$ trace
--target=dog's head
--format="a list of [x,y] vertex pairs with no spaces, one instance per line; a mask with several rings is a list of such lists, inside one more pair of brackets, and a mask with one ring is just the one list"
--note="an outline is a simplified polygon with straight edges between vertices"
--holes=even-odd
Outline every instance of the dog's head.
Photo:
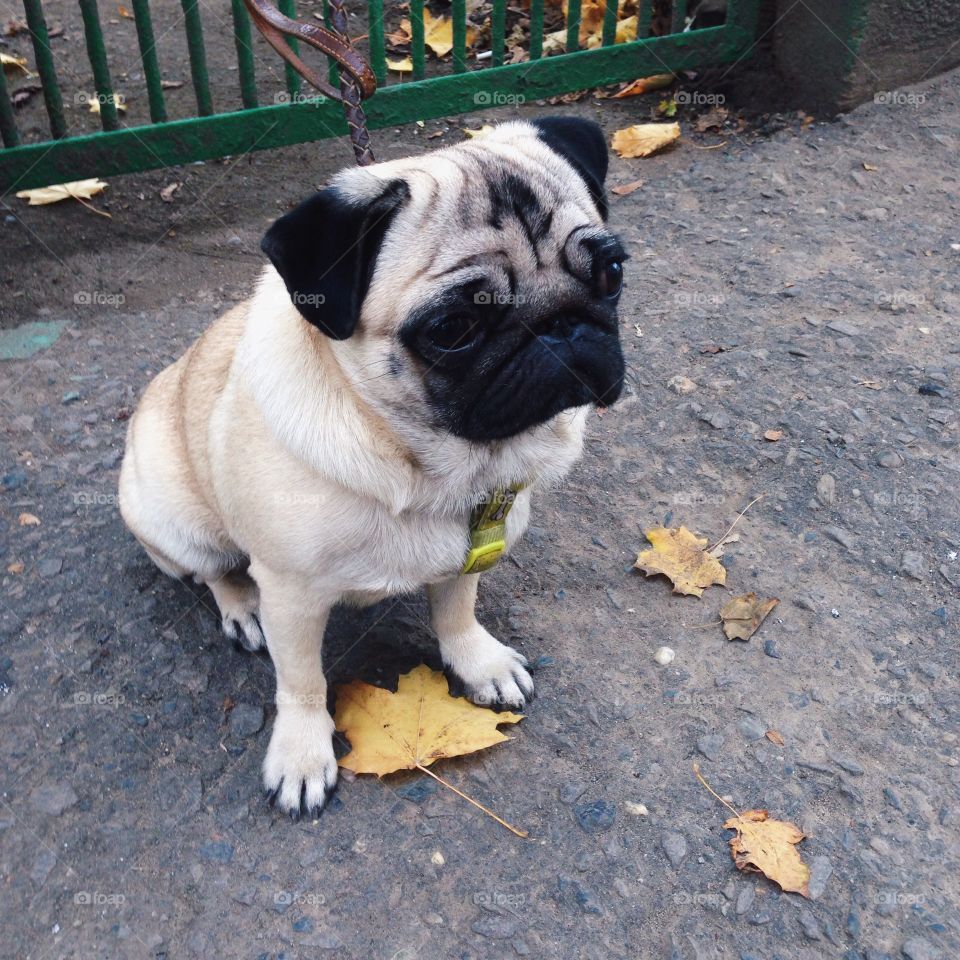
[[607,151],[598,126],[574,117],[505,123],[486,136],[418,157],[349,170],[270,228],[262,244],[303,318],[337,342],[337,353],[351,377],[380,406],[473,442],[510,438],[575,406],[612,404],[621,393],[624,370],[616,317],[626,255],[617,238],[605,228]]

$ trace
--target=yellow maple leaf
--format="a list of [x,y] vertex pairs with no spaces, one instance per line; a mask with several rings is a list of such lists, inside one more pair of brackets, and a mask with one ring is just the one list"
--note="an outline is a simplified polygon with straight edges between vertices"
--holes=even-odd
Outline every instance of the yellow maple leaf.
[[335,720],[336,729],[346,734],[351,744],[351,752],[339,760],[339,765],[356,773],[375,774],[380,777],[401,770],[417,769],[433,778],[520,837],[526,838],[527,834],[513,826],[427,768],[439,759],[468,754],[511,739],[497,729],[499,724],[520,722],[522,715],[508,712],[497,713],[490,709],[478,706],[465,699],[451,697],[445,675],[421,665],[399,679],[396,693],[358,681],[338,687]]
[[[442,16],[434,17],[428,9],[424,8],[423,14],[424,20],[424,43],[441,59],[453,49],[453,23],[451,18]],[[466,34],[466,44],[468,48],[472,46],[476,38],[476,29],[468,24]]]
[[760,599],[754,592],[730,599],[721,609],[720,614],[725,634],[728,639],[748,640],[756,631],[764,620],[779,602],[779,598]]
[[384,775],[400,770],[423,768],[442,758],[465,755],[510,739],[497,728],[499,724],[519,722],[523,715],[507,712],[498,713],[464,699],[450,696],[446,676],[421,665],[399,679],[397,693],[356,680],[337,689],[336,728],[346,734],[351,743],[352,751],[339,761],[340,766],[358,773]]
[[810,870],[803,861],[796,847],[806,836],[795,824],[770,818],[767,809],[748,810],[741,814],[724,798],[718,795],[702,776],[698,764],[693,764],[693,770],[698,780],[707,791],[734,814],[723,824],[724,828],[736,831],[736,836],[730,840],[731,855],[738,870],[749,872],[759,872],[779,885],[784,892],[795,892],[809,898]]
[[658,527],[644,532],[652,547],[638,554],[635,568],[643,571],[648,577],[662,573],[672,581],[674,592],[686,595],[702,596],[703,590],[713,584],[725,584],[726,571],[722,565],[704,549],[708,542],[706,538],[698,538],[682,525],[677,529]]
[[107,184],[96,178],[77,181],[17,192],[16,197],[30,201],[28,205],[41,205],[59,202],[71,198],[82,200],[88,199],[100,193],[106,188]]
[[620,157],[629,158],[646,157],[678,139],[680,135],[679,123],[648,123],[638,124],[618,130],[613,135],[611,146]]
[[396,60],[387,59],[386,64],[389,70],[401,73],[408,72],[412,72],[413,68],[412,58],[408,57],[407,57]]
[[736,836],[730,840],[731,854],[738,870],[750,872],[759,872],[779,885],[784,892],[795,892],[809,898],[810,869],[803,861],[796,846],[806,836],[797,826],[788,822],[769,818],[768,810],[748,810],[724,822],[724,829],[736,830]]
[[5,73],[13,73],[18,72],[25,76],[31,76],[26,59],[24,58],[4,53],[0,53],[0,63]]

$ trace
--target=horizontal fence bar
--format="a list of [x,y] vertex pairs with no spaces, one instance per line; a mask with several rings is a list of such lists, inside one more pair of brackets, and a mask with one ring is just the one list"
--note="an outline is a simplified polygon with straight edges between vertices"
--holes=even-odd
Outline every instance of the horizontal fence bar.
[[258,106],[258,100],[252,42],[251,25],[243,0],[231,0],[234,31],[234,40],[237,53],[241,98],[244,108],[254,108]]
[[210,116],[214,113],[209,81],[202,27],[198,0],[181,0],[184,17],[192,79],[197,102],[199,116]]
[[24,0],[24,7],[33,45],[37,70],[41,80],[42,89],[53,138],[58,139],[66,137],[68,132],[63,108],[63,103],[54,65],[48,32],[40,0]]
[[[97,175],[103,177],[311,141],[347,133],[340,103],[320,98],[306,102],[265,107],[77,137],[60,142],[32,144],[0,152],[0,193]],[[535,63],[510,64],[482,71],[387,86],[365,104],[369,126],[374,129],[475,110],[478,87],[490,95],[520,95],[528,102],[597,85],[598,71],[607,84],[663,71],[665,61],[674,71],[727,62],[743,55],[752,40],[752,33],[732,33],[730,24],[693,32],[544,58]]]
[[109,69],[103,35],[96,0],[79,0],[88,56],[92,68],[102,127],[106,131],[119,129],[118,111],[114,98],[114,92]]
[[147,89],[151,120],[156,123],[166,121],[167,117],[160,70],[156,50],[156,46],[148,0],[132,0],[133,10],[141,57]]
[[14,116],[13,109],[6,82],[5,71],[0,67],[0,136],[5,147],[10,148],[17,146],[20,142]]

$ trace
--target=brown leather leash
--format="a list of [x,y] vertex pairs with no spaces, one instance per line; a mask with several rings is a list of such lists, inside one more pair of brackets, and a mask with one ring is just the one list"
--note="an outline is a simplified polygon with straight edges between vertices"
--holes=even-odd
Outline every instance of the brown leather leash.
[[[291,19],[282,14],[270,0],[243,0],[253,22],[273,49],[311,85],[325,96],[342,103],[357,163],[362,166],[374,163],[362,100],[371,96],[377,88],[376,79],[369,65],[353,48],[349,38],[347,17],[342,0],[328,0],[331,30],[312,23]],[[294,37],[319,50],[340,66],[340,87],[339,91],[303,62],[284,40],[284,36]]]

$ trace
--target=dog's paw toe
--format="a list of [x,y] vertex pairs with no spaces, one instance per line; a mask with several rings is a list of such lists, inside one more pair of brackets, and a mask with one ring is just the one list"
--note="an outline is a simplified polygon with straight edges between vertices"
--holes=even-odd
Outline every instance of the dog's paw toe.
[[256,616],[252,614],[248,614],[239,618],[225,616],[222,621],[222,629],[225,636],[233,642],[236,649],[241,649],[252,653],[257,652],[266,648],[266,643],[260,623]]
[[451,692],[461,693],[476,704],[498,710],[523,710],[534,698],[534,683],[528,671],[526,657],[511,648],[495,641],[496,647],[487,647],[482,658],[475,655],[469,663],[448,667],[448,674],[452,676]]
[[[269,804],[295,820],[305,817],[314,818],[320,815],[337,783],[337,766],[331,739],[332,730],[310,730],[315,724],[302,720],[281,719],[279,713],[263,767],[263,782]],[[319,725],[332,728],[332,722],[326,722]]]

